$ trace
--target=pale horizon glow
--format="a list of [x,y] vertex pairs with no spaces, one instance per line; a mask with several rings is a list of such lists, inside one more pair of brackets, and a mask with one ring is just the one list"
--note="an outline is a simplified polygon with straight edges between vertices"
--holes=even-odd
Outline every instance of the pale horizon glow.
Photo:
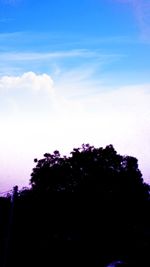
[[150,48],[150,18],[149,14],[150,6],[146,0],[98,0],[47,1],[41,2],[26,0],[0,0],[0,129],[0,192],[10,190],[16,183],[20,188],[29,185],[30,174],[35,165],[33,161],[35,157],[39,159],[47,152],[52,153],[57,149],[63,155],[67,155],[76,147],[80,147],[84,142],[97,147],[104,147],[111,143],[120,155],[130,155],[136,157],[145,182],[150,183],[150,170],[149,166],[150,158],[149,150],[150,120]]
[[[52,152],[57,149],[65,155],[72,151],[73,147],[79,147],[84,143],[88,143],[97,147],[113,144],[118,153],[131,155],[137,157],[139,161],[139,166],[147,182],[149,181],[147,164],[150,159],[148,146],[149,140],[147,133],[150,129],[150,112],[149,108],[150,98],[150,84],[132,86],[128,86],[111,90],[111,88],[98,88],[102,90],[98,92],[96,87],[91,89],[97,93],[86,95],[86,91],[90,88],[85,88],[82,82],[82,92],[74,92],[74,97],[71,96],[72,92],[65,94],[65,83],[60,89],[49,75],[45,74],[38,75],[32,72],[28,72],[20,76],[5,76],[0,79],[0,94],[4,108],[1,112],[3,116],[1,123],[0,158],[3,159],[1,167],[1,182],[0,186],[3,187],[6,177],[13,186],[15,180],[18,185],[27,185],[34,165],[33,160],[36,157],[41,158],[45,152]],[[11,173],[13,169],[13,176]],[[7,166],[8,162],[10,167]]]

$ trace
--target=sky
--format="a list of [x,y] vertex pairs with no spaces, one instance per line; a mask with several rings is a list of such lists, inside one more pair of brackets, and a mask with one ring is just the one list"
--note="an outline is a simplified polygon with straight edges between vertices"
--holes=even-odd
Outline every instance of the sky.
[[146,182],[150,183],[150,91],[150,0],[45,0],[41,1],[29,0],[0,0],[0,192],[7,191],[17,184],[19,188],[29,185],[30,174],[35,165],[34,158],[42,158],[44,153],[59,150],[62,155],[68,155],[74,147],[80,147],[84,142],[97,147],[104,147],[112,143],[118,154],[135,156],[138,160],[140,169]]

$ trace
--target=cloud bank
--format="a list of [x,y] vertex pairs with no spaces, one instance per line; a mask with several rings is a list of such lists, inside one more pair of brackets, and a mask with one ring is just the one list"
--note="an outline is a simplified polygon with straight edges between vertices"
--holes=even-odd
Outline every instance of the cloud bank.
[[[83,143],[89,143],[96,146],[103,146],[112,143],[118,152],[118,153],[136,156],[139,160],[139,164],[146,181],[150,181],[149,171],[149,163],[150,159],[149,150],[150,118],[150,110],[149,105],[150,101],[149,84],[143,85],[128,86],[114,89],[110,88],[106,88],[89,83],[84,83],[84,75],[78,79],[69,73],[64,76],[60,77],[59,82],[55,81],[47,74],[37,74],[30,71],[19,76],[4,76],[0,78],[0,121],[1,125],[0,140],[0,160],[1,164],[0,177],[0,187],[5,189],[12,186],[16,183],[21,186],[27,185],[29,180],[31,171],[34,166],[33,161],[35,157],[41,157],[46,152],[52,152],[57,149],[64,154],[69,153],[73,147],[79,146]],[[72,82],[74,86],[68,86]]]

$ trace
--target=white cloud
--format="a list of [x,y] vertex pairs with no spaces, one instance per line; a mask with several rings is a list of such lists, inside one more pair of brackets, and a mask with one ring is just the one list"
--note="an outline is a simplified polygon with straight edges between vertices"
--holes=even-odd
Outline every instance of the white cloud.
[[[32,113],[30,114],[37,112],[37,113],[41,112],[38,110],[43,104],[43,109],[43,110],[48,109],[49,101],[52,104],[50,101],[50,96],[54,94],[53,86],[53,82],[50,76],[46,75],[47,74],[37,75],[31,71],[20,76],[4,76],[0,78],[0,114],[7,114],[11,117],[15,115],[15,116],[19,116],[20,112],[22,112],[22,115],[28,113]],[[48,105],[44,105],[46,103]]]
[[[46,74],[36,75],[35,73],[31,72],[27,72],[20,76],[4,76],[0,78],[0,90],[9,90],[13,88],[13,89],[17,90],[21,87],[22,89],[22,87],[27,89],[28,88],[35,90],[48,90],[52,91],[53,83],[53,79],[52,81],[51,77]],[[10,91],[9,92],[10,94]]]
[[[54,83],[52,79],[49,75],[45,74],[38,75],[32,72],[29,72],[17,77],[13,76],[0,78],[0,118],[1,124],[0,141],[1,181],[0,187],[4,187],[7,179],[7,184],[27,184],[29,180],[29,176],[34,165],[33,160],[34,157],[42,157],[43,153],[52,151],[58,149],[64,153],[70,152],[73,147],[79,146],[83,143],[89,143],[96,146],[103,146],[112,143],[118,152],[122,154],[127,154],[135,156],[139,159],[140,167],[145,177],[148,181],[149,165],[150,158],[149,154],[150,114],[149,102],[150,104],[150,85],[141,85],[129,86],[113,90],[94,84],[90,79],[88,85],[88,73],[81,74],[79,79],[75,79],[78,72],[68,74],[68,82],[67,75],[60,77],[59,82]],[[71,87],[71,80],[73,84]]]

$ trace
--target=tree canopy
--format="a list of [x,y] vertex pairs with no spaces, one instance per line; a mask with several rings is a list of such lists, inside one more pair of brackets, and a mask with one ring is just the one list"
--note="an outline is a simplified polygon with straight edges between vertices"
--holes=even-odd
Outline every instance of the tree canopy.
[[101,261],[118,259],[119,257],[126,261],[127,257],[133,260],[132,264],[141,260],[143,266],[143,254],[148,255],[150,244],[148,240],[150,236],[149,222],[149,198],[150,186],[143,181],[142,175],[138,167],[138,160],[134,157],[126,155],[121,155],[116,152],[113,145],[109,145],[104,148],[96,148],[88,144],[84,144],[79,148],[74,148],[69,157],[60,155],[57,150],[51,154],[46,152],[41,160],[35,159],[36,165],[32,172],[30,181],[33,193],[37,193],[49,203],[47,209],[51,208],[51,222],[54,231],[50,238],[57,240],[75,240],[80,242],[78,245],[83,242],[86,249],[92,256],[97,258],[100,254]]
[[115,195],[119,194],[128,196],[129,197],[148,199],[149,197],[149,186],[144,183],[141,172],[138,167],[138,162],[135,157],[118,155],[113,146],[109,145],[104,148],[96,148],[87,144],[83,144],[81,148],[75,148],[68,157],[60,155],[59,151],[54,151],[54,154],[45,153],[43,158],[39,160],[35,159],[36,166],[33,170],[30,181],[33,189],[48,192],[65,192],[92,193],[96,193],[108,195]]
[[[112,145],[109,145],[104,148],[96,148],[88,144],[84,144],[79,148],[74,148],[69,156],[61,156],[57,150],[52,153],[45,153],[43,159],[34,159],[35,165],[30,178],[31,189],[26,189],[19,192],[18,197],[15,202],[14,209],[10,249],[10,255],[8,267],[14,263],[15,266],[34,266],[40,263],[43,266],[58,266],[62,265],[70,267],[90,265],[93,266],[111,266],[110,262],[115,263],[124,262],[124,266],[136,266],[139,264],[144,267],[150,262],[149,256],[150,242],[150,220],[149,216],[150,204],[149,194],[150,190],[150,186],[143,181],[142,175],[138,167],[138,160],[134,157],[118,154]],[[10,197],[5,201],[1,200],[1,213],[3,216],[1,223],[0,242],[1,250],[0,259],[3,258],[4,242],[7,231],[7,223],[11,207]],[[18,256],[22,259],[16,263]],[[29,261],[26,255],[29,255]]]

